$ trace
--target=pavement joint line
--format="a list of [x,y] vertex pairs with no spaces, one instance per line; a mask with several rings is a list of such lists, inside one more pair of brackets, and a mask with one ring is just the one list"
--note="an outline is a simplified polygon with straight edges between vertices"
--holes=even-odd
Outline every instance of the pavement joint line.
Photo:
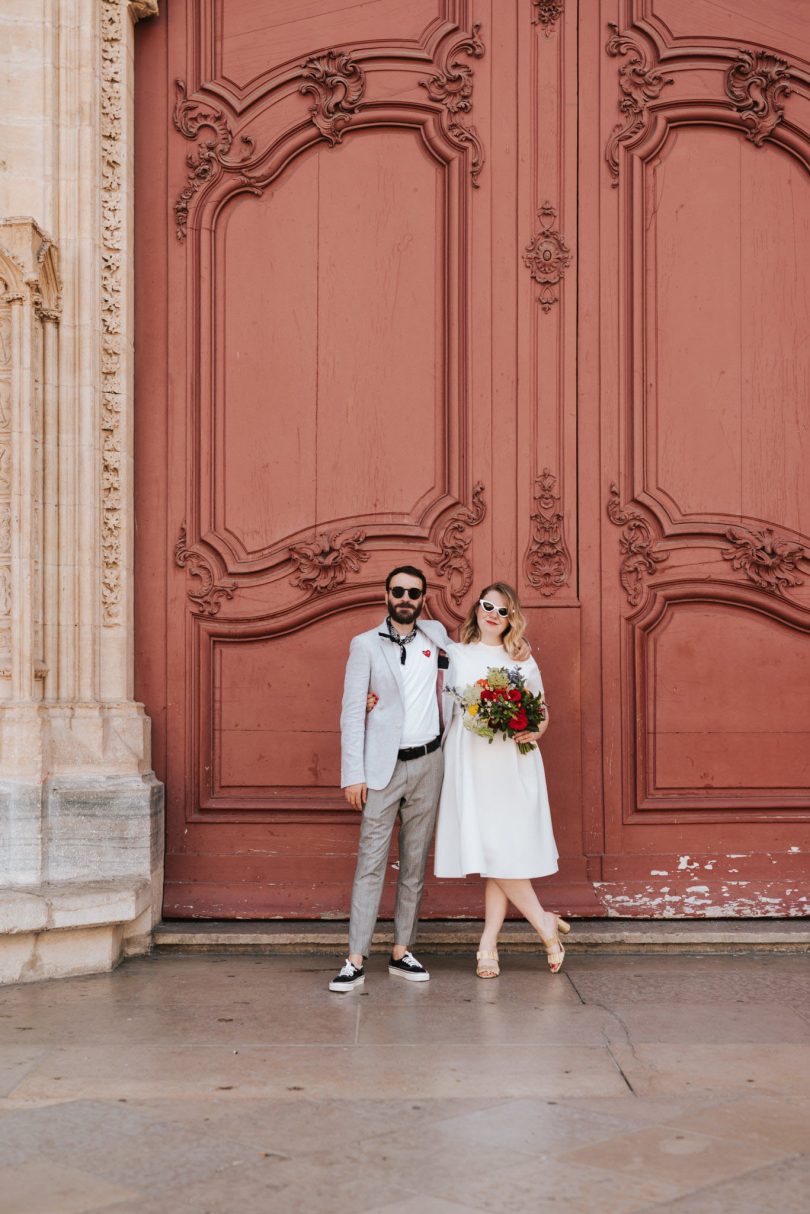
[[614,1054],[609,1041],[605,1035],[605,1047],[608,1055],[621,1076],[623,1080],[633,1097],[637,1097],[637,1094],[623,1068]]
[[587,1002],[581,993],[569,971],[565,970],[565,976],[573,989],[579,1000],[580,1004],[584,1006]]

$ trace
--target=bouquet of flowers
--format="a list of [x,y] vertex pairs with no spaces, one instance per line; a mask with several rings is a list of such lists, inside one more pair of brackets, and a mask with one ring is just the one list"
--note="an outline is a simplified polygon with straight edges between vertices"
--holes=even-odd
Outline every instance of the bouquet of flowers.
[[[534,732],[546,717],[546,704],[542,694],[536,696],[527,689],[524,678],[517,667],[510,670],[502,667],[492,667],[487,669],[487,676],[460,690],[456,688],[447,689],[464,711],[463,727],[492,743],[498,733],[505,740],[525,731]],[[518,742],[520,753],[526,754],[535,748],[532,742]]]

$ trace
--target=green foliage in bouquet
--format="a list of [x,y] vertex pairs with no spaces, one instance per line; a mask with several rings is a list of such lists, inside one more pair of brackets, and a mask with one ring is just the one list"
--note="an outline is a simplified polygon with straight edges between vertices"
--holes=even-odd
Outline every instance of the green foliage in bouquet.
[[[447,688],[464,711],[464,728],[491,743],[499,733],[504,740],[514,739],[515,735],[524,732],[535,732],[546,717],[546,703],[542,695],[536,695],[528,690],[519,668],[490,667],[485,677],[462,689]],[[526,741],[516,743],[524,755],[534,749],[534,744]]]

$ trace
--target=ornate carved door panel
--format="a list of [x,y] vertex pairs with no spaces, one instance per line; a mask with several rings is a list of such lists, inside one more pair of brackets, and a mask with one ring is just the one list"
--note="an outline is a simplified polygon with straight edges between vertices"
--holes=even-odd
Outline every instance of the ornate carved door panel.
[[601,445],[582,443],[582,513],[601,514],[602,579],[594,561],[586,567],[586,630],[601,634],[604,754],[588,766],[588,778],[603,789],[605,815],[594,814],[593,846],[605,852],[599,894],[608,913],[731,914],[806,913],[808,812],[810,807],[810,351],[807,339],[810,293],[805,267],[810,257],[810,46],[802,4],[767,7],[740,0],[722,10],[701,1],[637,0],[602,4],[603,22],[580,25],[582,64],[601,64],[601,72],[582,75],[580,264],[589,259],[594,270],[581,278],[583,337],[580,359],[584,427],[601,425]]
[[[575,583],[575,292],[562,289],[572,255],[562,233],[575,227],[575,17],[567,43],[530,2],[506,5],[453,0],[388,0],[369,6],[308,5],[306,15],[282,0],[174,3],[139,45],[139,150],[154,172],[141,171],[141,300],[165,271],[165,315],[142,305],[139,399],[152,420],[140,424],[139,565],[141,653],[139,678],[155,724],[155,766],[167,783],[167,914],[302,915],[346,912],[358,824],[339,792],[339,703],[349,638],[381,618],[384,573],[403,560],[425,566],[430,576],[429,610],[455,628],[482,580],[498,575],[521,580],[550,657],[545,669],[561,708],[559,781],[566,855],[559,896],[568,906],[586,876],[579,822]],[[479,885],[428,882],[428,915],[480,910]],[[539,137],[544,105],[558,137],[546,147]]]
[[[720,11],[707,1],[378,0],[374,5],[290,4],[282,0],[186,0],[140,32],[138,56],[138,685],[154,724],[155,769],[167,785],[167,914],[204,916],[339,915],[347,910],[358,823],[339,795],[339,700],[349,637],[381,617],[380,582],[393,563],[415,562],[430,572],[429,611],[454,626],[485,579],[501,576],[519,585],[553,706],[554,726],[544,747],[562,866],[547,895],[560,910],[600,914],[802,913],[810,781],[810,518],[806,275],[796,272],[810,249],[810,49],[799,2],[764,12],[757,0],[737,0]],[[428,881],[425,914],[480,914],[480,883]]]

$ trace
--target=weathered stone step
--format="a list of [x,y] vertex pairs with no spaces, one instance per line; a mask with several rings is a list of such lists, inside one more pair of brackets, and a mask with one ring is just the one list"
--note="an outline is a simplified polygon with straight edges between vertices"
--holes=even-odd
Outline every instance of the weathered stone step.
[[[810,951],[810,918],[801,919],[689,920],[572,920],[572,930],[564,943],[572,951],[608,950],[612,952],[746,952],[754,950],[785,951]],[[267,953],[323,953],[331,955],[345,950],[348,926],[346,921],[187,921],[161,922],[154,931],[153,948],[160,952],[251,951]],[[466,952],[475,949],[482,926],[477,920],[424,921],[420,926],[418,946],[424,952]],[[526,923],[505,923],[498,947],[510,953],[537,949],[537,937]],[[382,921],[373,939],[372,952],[387,952],[393,941],[393,924]]]

